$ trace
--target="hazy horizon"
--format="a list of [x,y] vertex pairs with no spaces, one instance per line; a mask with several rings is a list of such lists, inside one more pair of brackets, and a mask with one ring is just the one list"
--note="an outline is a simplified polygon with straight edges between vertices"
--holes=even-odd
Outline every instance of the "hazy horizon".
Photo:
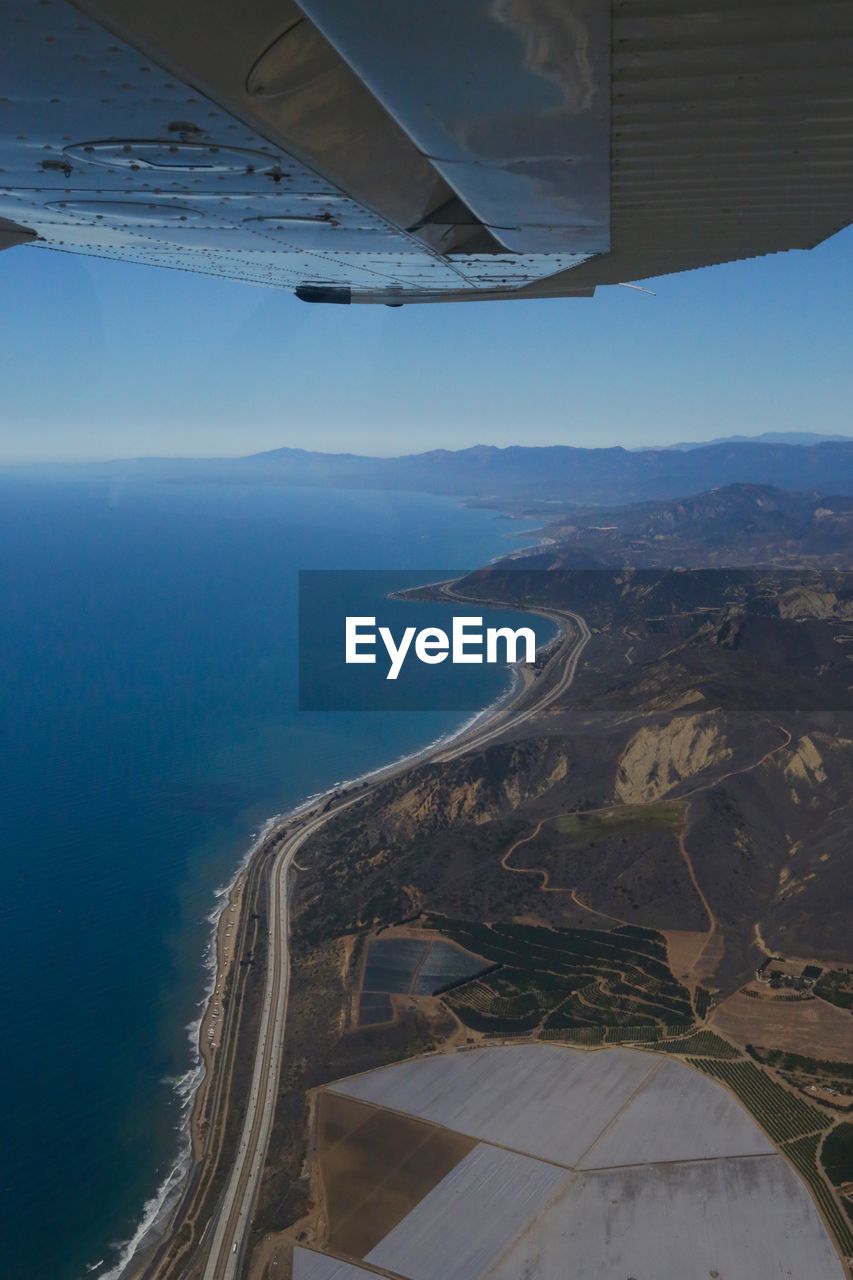
[[[398,452],[368,453],[355,448],[347,450],[315,449],[297,445],[271,445],[268,449],[260,450],[189,454],[181,452],[152,454],[106,454],[102,457],[69,457],[5,459],[0,456],[0,468],[10,469],[90,464],[151,461],[160,459],[182,461],[243,458],[255,453],[275,452],[287,448],[292,450],[333,457],[348,453],[366,457],[391,458],[429,453],[430,449],[402,449]],[[571,445],[564,441],[553,441],[539,446],[520,441],[497,444],[482,439],[456,448],[435,445],[435,451],[458,453],[477,448],[490,449],[571,447],[582,448],[623,448],[631,452],[674,448],[683,441],[665,444],[655,442],[639,445]],[[699,439],[688,442],[695,445],[721,443],[731,439],[740,442],[759,439],[767,432],[759,431],[753,434],[735,433],[729,437]],[[837,443],[853,442],[853,436],[835,432],[833,439]],[[789,433],[772,433],[794,435],[807,434],[792,429]],[[822,438],[827,433],[813,432],[814,436]]]

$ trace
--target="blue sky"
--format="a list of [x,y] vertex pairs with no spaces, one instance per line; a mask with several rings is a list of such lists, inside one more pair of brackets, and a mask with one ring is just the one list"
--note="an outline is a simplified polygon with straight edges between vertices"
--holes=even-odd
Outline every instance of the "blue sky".
[[622,288],[601,289],[594,300],[391,308],[307,306],[285,293],[185,274],[24,248],[0,254],[0,376],[2,388],[0,460],[244,453],[282,445],[388,454],[476,444],[645,445],[769,430],[815,430],[850,434],[853,228],[808,253],[785,254],[646,282],[657,297]]

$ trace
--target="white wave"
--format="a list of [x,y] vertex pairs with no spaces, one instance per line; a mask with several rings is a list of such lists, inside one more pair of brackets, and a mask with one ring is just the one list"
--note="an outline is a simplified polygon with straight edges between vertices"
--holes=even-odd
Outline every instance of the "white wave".
[[[204,952],[203,966],[208,975],[205,989],[197,1005],[201,1012],[186,1028],[190,1044],[191,1060],[187,1071],[177,1077],[167,1078],[163,1081],[171,1087],[180,1104],[180,1118],[177,1128],[180,1135],[180,1148],[174,1163],[153,1196],[144,1204],[139,1224],[131,1237],[115,1247],[119,1250],[118,1262],[97,1280],[120,1280],[147,1238],[160,1234],[177,1203],[184,1180],[190,1171],[192,1160],[190,1121],[195,1095],[204,1078],[205,1068],[200,1046],[200,1034],[206,1008],[215,990],[217,971],[217,933],[219,921],[227,906],[234,884],[273,828],[284,819],[285,814],[274,814],[261,825],[237,866],[231,880],[214,891],[215,906],[206,919],[212,927]],[[291,812],[297,813],[309,799]]]
[[236,868],[231,880],[214,891],[215,906],[205,920],[213,927],[204,953],[204,968],[209,975],[205,990],[197,1006],[202,1013],[187,1026],[191,1049],[191,1063],[184,1075],[166,1080],[180,1101],[181,1117],[178,1127],[181,1137],[181,1146],[175,1162],[154,1195],[145,1203],[139,1225],[129,1240],[119,1246],[120,1254],[116,1265],[97,1280],[122,1280],[127,1268],[148,1237],[160,1234],[177,1203],[183,1182],[190,1171],[192,1160],[190,1121],[194,1097],[204,1077],[205,1068],[200,1046],[200,1034],[206,1008],[215,990],[217,971],[217,928],[236,881],[274,828],[340,790],[376,779],[407,764],[413,764],[461,738],[482,722],[497,714],[513,697],[521,682],[518,672],[512,667],[509,684],[495,700],[460,725],[413,752],[406,753],[392,762],[368,771],[353,779],[340,781],[325,789],[312,794],[285,813],[274,814],[262,824]]
[[121,1246],[118,1261],[109,1271],[100,1276],[98,1280],[119,1280],[134,1257],[147,1236],[165,1223],[177,1200],[184,1179],[191,1165],[191,1145],[188,1133],[174,1164],[153,1196],[145,1203],[139,1225],[130,1239]]

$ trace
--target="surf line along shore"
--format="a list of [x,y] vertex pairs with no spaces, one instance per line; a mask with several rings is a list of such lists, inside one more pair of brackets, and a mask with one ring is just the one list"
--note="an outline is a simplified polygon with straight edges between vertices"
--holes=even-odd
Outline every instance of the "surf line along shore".
[[[299,850],[321,827],[385,781],[428,761],[449,761],[531,718],[563,693],[572,680],[591,633],[582,617],[568,610],[526,608],[558,623],[559,637],[551,646],[551,656],[538,681],[518,668],[509,691],[452,735],[404,758],[308,800],[292,812],[270,822],[230,886],[216,928],[215,968],[211,994],[199,1025],[198,1050],[204,1064],[204,1076],[196,1090],[189,1119],[192,1161],[168,1215],[162,1213],[126,1258],[120,1274],[131,1280],[171,1280],[200,1248],[208,1263],[200,1273],[207,1280],[232,1280],[238,1274],[253,1204],[263,1171],[278,1089],[289,976],[287,933],[288,874]],[[445,598],[463,600],[450,581],[433,588]],[[262,974],[264,987],[262,1000],[257,997]],[[245,1051],[246,1042],[253,1046],[253,1056]]]

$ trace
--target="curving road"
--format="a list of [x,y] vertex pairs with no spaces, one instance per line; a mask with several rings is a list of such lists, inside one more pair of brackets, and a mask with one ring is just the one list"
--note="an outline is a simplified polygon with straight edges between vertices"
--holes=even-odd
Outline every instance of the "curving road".
[[432,758],[440,763],[456,759],[474,746],[480,747],[512,728],[516,728],[538,714],[562,695],[574,680],[580,657],[591,637],[587,623],[581,615],[571,611],[556,612],[536,610],[546,616],[562,621],[568,619],[576,625],[577,633],[572,644],[572,636],[568,634],[546,670],[551,671],[558,662],[563,664],[559,677],[540,697],[536,697],[531,704],[523,703],[515,714],[511,714],[505,719],[500,716],[481,733],[475,732],[471,738],[463,734],[450,750],[438,751]]
[[358,796],[338,806],[331,812],[309,817],[282,845],[271,866],[268,943],[268,964],[254,1068],[243,1128],[236,1157],[223,1198],[214,1219],[214,1227],[206,1264],[203,1272],[204,1280],[232,1280],[238,1273],[242,1248],[266,1156],[274,1115],[283,1045],[290,974],[288,928],[288,874],[298,851],[324,824],[362,796],[362,791]]
[[[328,797],[294,820],[299,825],[285,838],[271,866],[267,972],[253,1074],[238,1151],[223,1196],[204,1238],[209,1243],[202,1280],[236,1280],[241,1267],[247,1232],[266,1157],[273,1123],[283,1049],[290,973],[288,927],[289,873],[299,849],[325,824],[362,798],[391,775],[413,768],[414,759],[378,772],[369,787],[360,789],[352,798],[334,802],[330,809]],[[451,749],[436,748],[416,758],[448,761],[481,746],[532,718],[566,691],[574,679],[581,654],[591,636],[584,618],[571,611],[548,611],[547,616],[573,624],[534,688],[537,697],[522,698],[479,730],[475,726],[456,741]],[[547,677],[559,667],[558,678],[552,682]]]

